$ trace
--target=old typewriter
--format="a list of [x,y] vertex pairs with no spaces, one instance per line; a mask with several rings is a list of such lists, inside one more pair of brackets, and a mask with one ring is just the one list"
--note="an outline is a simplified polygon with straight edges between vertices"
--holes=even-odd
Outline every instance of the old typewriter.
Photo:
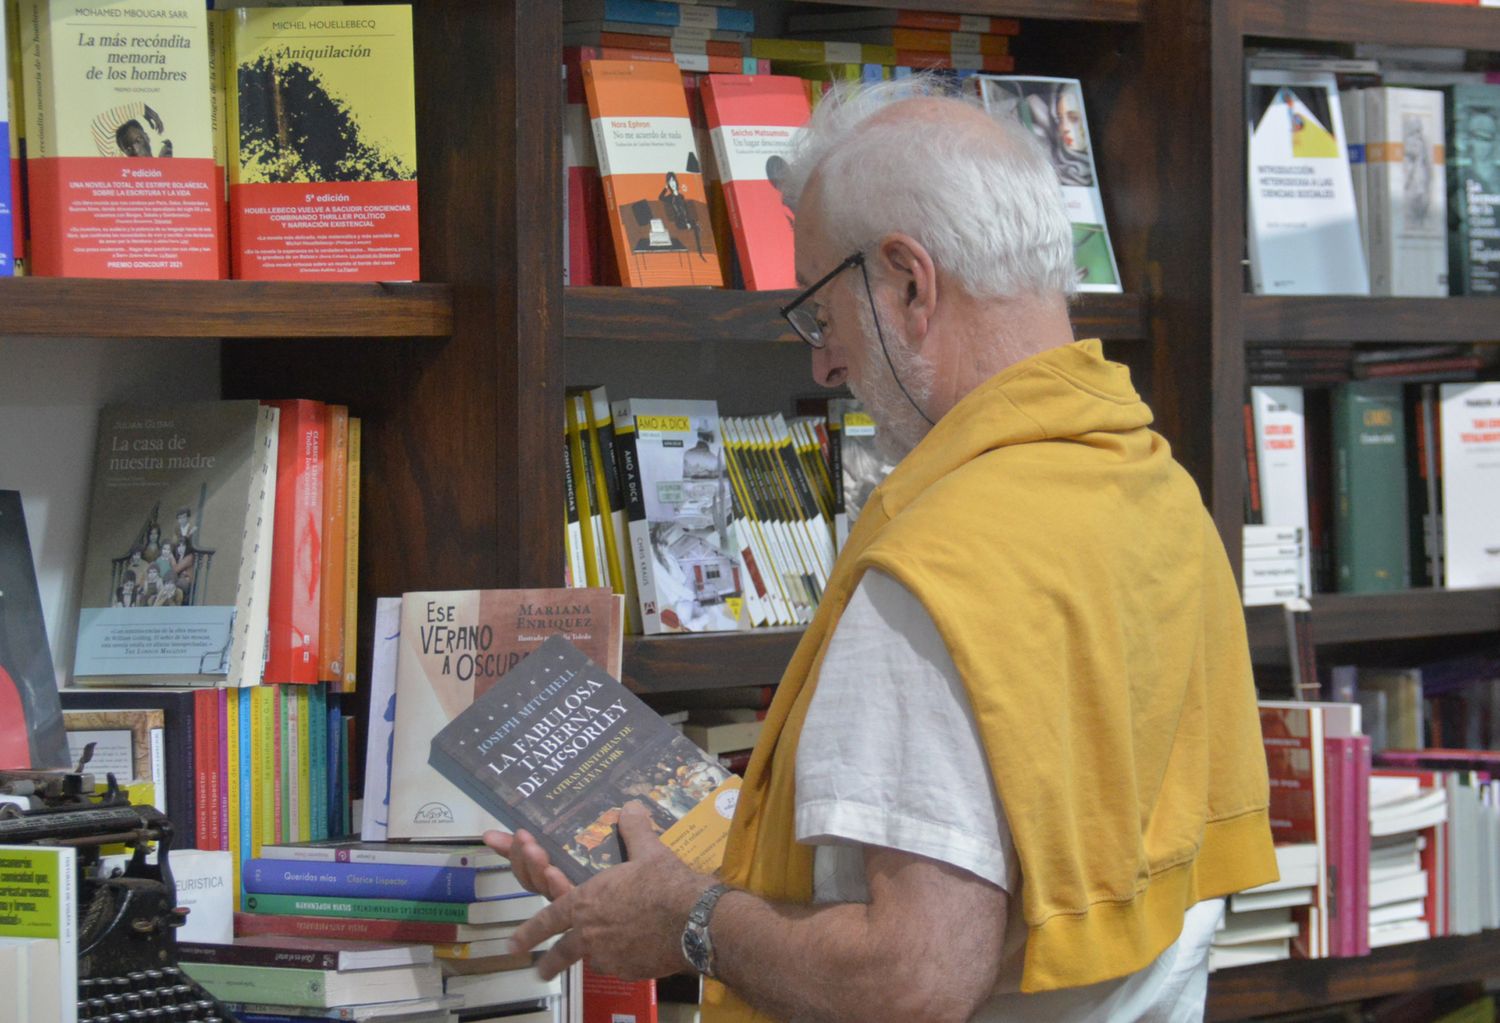
[[[94,776],[83,772],[88,755],[75,771],[0,771],[0,794],[11,798],[0,806],[0,844],[70,845],[77,848],[79,906],[78,1023],[234,1023],[234,1017],[177,966],[175,931],[185,920],[185,910],[178,909],[169,858],[173,832],[170,820],[151,806],[133,806],[119,791],[112,775],[103,794],[94,794]],[[123,845],[132,852],[125,870],[108,877],[101,865],[101,847]],[[155,863],[147,858],[154,846]]]

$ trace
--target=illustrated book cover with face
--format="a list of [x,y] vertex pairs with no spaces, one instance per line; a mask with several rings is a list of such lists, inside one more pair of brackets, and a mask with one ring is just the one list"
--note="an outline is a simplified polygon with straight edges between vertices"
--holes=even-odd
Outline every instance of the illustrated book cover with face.
[[1444,94],[1436,89],[1381,87],[1363,90],[1359,95],[1365,106],[1363,117],[1368,219],[1367,228],[1371,295],[1448,296],[1447,186],[1444,134]]
[[1366,255],[1359,223],[1339,94],[1333,73],[1250,69],[1247,91],[1247,236],[1253,289],[1256,294],[1370,294]]
[[625,286],[722,286],[724,282],[716,249],[703,175],[680,70],[674,62],[587,60],[582,65],[588,109],[621,280]]
[[0,490],[0,769],[60,768],[71,766],[51,651],[49,646],[20,492]]
[[74,667],[75,681],[92,684],[122,679],[135,683],[249,685],[259,683],[265,653],[270,582],[269,559],[276,479],[278,411],[251,401],[109,406],[100,412]]
[[1453,294],[1500,294],[1500,85],[1461,84],[1452,87],[1449,114],[1450,171],[1448,177],[1449,199],[1450,285]]
[[782,198],[781,183],[789,169],[788,158],[811,111],[806,86],[800,78],[771,75],[711,75],[702,80],[701,95],[712,140],[715,163],[722,181],[734,241],[747,290],[795,289],[796,285],[793,244],[794,215]]
[[644,633],[729,631],[749,626],[743,614],[743,586],[735,532],[734,507],[716,401],[628,399],[614,402],[613,413],[617,453],[629,522],[629,545],[636,575],[636,587]]
[[604,587],[584,588],[489,590],[407,593],[402,596],[397,657],[386,836],[394,840],[472,841],[501,823],[428,764],[429,741],[470,707],[526,656],[555,634],[565,636],[618,676],[623,648],[623,599]]
[[214,198],[223,185],[215,167],[209,45],[205,5],[195,0],[21,0],[20,13],[23,82],[41,83],[34,96],[28,86],[25,104],[32,271],[41,276],[218,279],[221,238]]
[[513,831],[524,828],[538,839],[554,863],[575,885],[623,859],[616,826],[624,804],[636,799],[647,807],[664,842],[693,868],[710,873],[719,866],[737,798],[739,781],[626,689],[618,680],[560,636],[547,640],[430,741],[430,764]]
[[1015,117],[1040,141],[1057,172],[1069,221],[1072,226],[1078,291],[1119,293],[1122,289],[1107,226],[1080,81],[1074,79],[977,75],[983,105],[994,116]]
[[409,5],[353,5],[333,8],[245,7],[233,11],[230,31],[234,79],[228,100],[230,203],[233,272],[236,278],[263,280],[418,280],[418,192],[412,10]]

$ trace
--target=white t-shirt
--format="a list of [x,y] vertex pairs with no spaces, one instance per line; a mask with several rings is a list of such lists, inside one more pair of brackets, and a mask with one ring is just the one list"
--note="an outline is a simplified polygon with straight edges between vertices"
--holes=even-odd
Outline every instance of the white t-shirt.
[[[868,902],[862,845],[891,848],[957,866],[1013,895],[1019,891],[1020,869],[1004,810],[997,796],[966,690],[933,622],[919,601],[895,579],[869,570],[851,598],[830,641],[798,746],[796,769],[796,838],[815,846],[814,895],[815,902]],[[1207,950],[1223,912],[1223,899],[1208,900],[1188,910],[1180,937],[1151,964],[1129,976],[1085,987],[1028,995],[1019,993],[1027,932],[1019,898],[1009,898],[998,991],[971,1019],[977,1023],[1021,1020],[1178,1023],[1201,1020],[1207,980]]]

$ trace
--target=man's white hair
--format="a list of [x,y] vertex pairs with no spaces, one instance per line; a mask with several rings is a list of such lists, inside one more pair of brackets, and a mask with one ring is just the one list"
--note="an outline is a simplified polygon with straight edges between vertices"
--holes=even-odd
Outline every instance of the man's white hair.
[[914,96],[931,96],[983,110],[977,98],[957,95],[935,76],[915,76],[904,80],[839,87],[823,98],[798,139],[782,189],[787,204],[795,211],[810,178],[819,175],[821,212],[830,240],[841,250],[860,251],[891,231],[906,233],[926,247],[939,267],[976,298],[1074,293],[1076,283],[1071,226],[1065,214],[1057,175],[1041,145],[1012,117],[995,117],[995,132],[976,132],[966,118],[867,122],[879,110]]

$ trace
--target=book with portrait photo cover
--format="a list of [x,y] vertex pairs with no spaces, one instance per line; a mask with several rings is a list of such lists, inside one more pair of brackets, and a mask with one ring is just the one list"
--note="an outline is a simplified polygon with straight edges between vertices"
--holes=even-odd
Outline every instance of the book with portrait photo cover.
[[720,865],[740,782],[568,641],[555,635],[499,680],[432,740],[429,764],[507,827],[532,833],[554,863],[575,885],[623,859],[616,826],[622,806],[634,799],[646,805],[665,844],[693,868],[709,873]]

